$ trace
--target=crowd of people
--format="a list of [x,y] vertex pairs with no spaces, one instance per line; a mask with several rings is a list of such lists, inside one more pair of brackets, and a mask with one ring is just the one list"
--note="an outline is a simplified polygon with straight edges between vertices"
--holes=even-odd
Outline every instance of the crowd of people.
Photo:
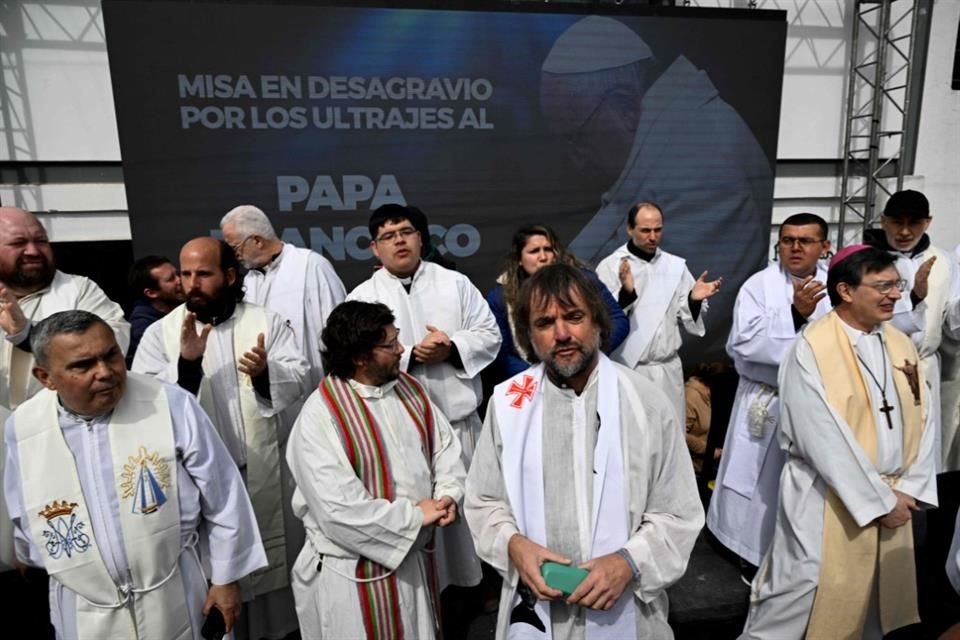
[[[792,214],[778,228],[778,259],[746,281],[737,294],[727,348],[739,379],[730,412],[714,411],[730,369],[715,363],[699,365],[685,385],[679,350],[683,334],[703,336],[711,299],[723,291],[722,277],[692,276],[683,258],[662,250],[666,213],[655,202],[638,202],[624,212],[627,240],[592,268],[567,250],[550,227],[532,224],[516,231],[500,277],[486,297],[431,246],[423,212],[393,203],[373,210],[368,225],[378,269],[349,293],[325,257],[279,240],[265,212],[248,204],[229,211],[219,223],[223,239],[200,237],[185,242],[176,261],[152,255],[136,260],[128,280],[136,301],[128,316],[92,280],[58,271],[45,229],[29,211],[0,207],[0,417],[4,418],[0,512],[0,580],[5,598],[35,624],[30,637],[196,639],[230,632],[236,638],[429,639],[451,629],[440,594],[455,586],[474,597],[498,574],[496,638],[671,638],[666,589],[683,577],[702,527],[735,556],[752,589],[744,639],[873,638],[918,623],[949,581],[960,590],[960,542],[953,540],[960,460],[960,255],[930,245],[930,204],[918,191],[902,191],[889,198],[878,230],[833,254],[825,220],[811,213]],[[922,512],[923,559],[917,560],[913,515]],[[720,463],[706,496],[697,476]],[[707,445],[711,429],[725,429],[723,441]]]

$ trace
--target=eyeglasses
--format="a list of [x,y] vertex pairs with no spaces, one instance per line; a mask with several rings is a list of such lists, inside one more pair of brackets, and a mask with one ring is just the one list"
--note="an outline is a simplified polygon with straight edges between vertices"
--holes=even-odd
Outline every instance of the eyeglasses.
[[885,281],[867,284],[865,285],[874,289],[880,294],[885,295],[895,288],[902,293],[906,291],[908,283],[905,279],[901,279],[894,281]]
[[248,235],[240,242],[236,245],[231,247],[234,253],[238,255],[242,253],[243,248],[250,239],[254,237],[253,235]]
[[392,352],[396,352],[400,346],[399,335],[397,335],[390,341],[384,344],[380,344],[374,345],[373,349],[381,349],[386,350]]
[[779,239],[779,245],[785,248],[792,248],[795,244],[799,244],[803,248],[809,247],[824,242],[823,240],[809,237],[796,237],[784,236]]
[[419,232],[414,227],[406,227],[401,229],[384,233],[374,240],[376,243],[388,243],[394,241],[399,237],[405,239]]

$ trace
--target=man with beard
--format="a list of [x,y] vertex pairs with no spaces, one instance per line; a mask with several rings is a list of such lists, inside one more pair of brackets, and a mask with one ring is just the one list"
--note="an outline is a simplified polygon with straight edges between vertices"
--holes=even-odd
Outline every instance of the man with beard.
[[827,313],[830,307],[826,292],[827,272],[820,260],[830,249],[827,222],[815,214],[800,213],[789,216],[779,228],[778,260],[748,279],[737,295],[731,332],[727,342],[727,351],[734,361],[740,379],[726,436],[714,494],[708,511],[707,526],[720,542],[751,566],[743,567],[748,579],[759,564],[772,536],[781,471],[786,458],[775,439],[779,418],[777,376],[779,364],[805,325]]
[[[242,205],[233,209],[222,218],[220,225],[225,243],[230,245],[243,265],[248,271],[244,277],[246,300],[265,307],[288,320],[295,335],[298,348],[311,365],[307,388],[314,389],[324,374],[320,356],[320,334],[332,309],[343,300],[346,294],[343,284],[329,261],[319,253],[284,242],[278,238],[266,214],[258,208],[250,205]],[[291,421],[296,418],[298,405],[290,408]]]
[[383,304],[348,301],[333,309],[323,333],[325,379],[307,400],[292,433],[287,459],[297,483],[292,506],[306,527],[308,540],[293,568],[292,578],[303,637],[356,638],[413,638],[428,640],[437,636],[438,596],[432,542],[435,527],[446,527],[456,520],[465,474],[460,457],[460,445],[450,425],[415,378],[399,370],[404,348],[391,311]]
[[[36,325],[31,340],[37,363],[33,373],[46,388],[21,405],[7,424],[6,494],[17,533],[17,552],[21,562],[50,571],[49,596],[57,638],[155,638],[159,640],[198,638],[204,617],[216,606],[230,631],[241,606],[238,579],[267,564],[253,512],[238,470],[195,399],[186,391],[137,374],[127,374],[124,359],[112,329],[92,313],[71,309],[54,314]],[[198,564],[198,543],[208,557],[211,585]],[[22,637],[40,637],[40,631],[19,621]]]
[[[610,329],[604,305],[589,280],[576,267],[552,264],[539,270],[525,282],[512,315],[522,347],[542,362],[495,387],[467,482],[465,513],[481,557],[504,577],[496,635],[500,640],[521,632],[525,638],[671,638],[666,588],[682,576],[704,518],[683,434],[675,410],[663,393],[637,373],[606,358],[599,350]],[[547,583],[541,571],[546,561],[582,567],[589,573],[567,594]]]
[[[417,216],[400,204],[386,204],[372,212],[368,225],[373,253],[384,266],[350,292],[347,299],[385,303],[394,315],[404,347],[400,368],[421,380],[431,398],[450,421],[461,443],[464,466],[469,467],[481,422],[476,412],[482,397],[480,372],[496,358],[501,340],[498,325],[484,297],[466,276],[422,259],[422,239],[414,224]],[[480,562],[473,551],[470,536],[465,526],[459,521],[437,536],[441,588],[451,585],[470,587],[477,585],[482,578]]]
[[[31,374],[35,362],[31,352],[29,338],[33,325],[58,311],[80,309],[95,313],[113,329],[120,348],[126,350],[129,340],[129,326],[124,319],[121,307],[109,299],[94,281],[87,278],[58,271],[46,231],[37,219],[29,212],[18,208],[0,207],[0,327],[7,338],[0,341],[0,420],[5,420],[9,414],[43,387]],[[11,594],[10,598],[3,597],[12,609],[28,614],[35,608],[19,599],[29,592],[39,593],[40,611],[36,614],[42,618],[46,593],[45,580],[32,575],[26,577],[36,589],[25,588],[24,580],[14,571],[12,528],[0,495],[0,583],[4,594]],[[0,441],[0,467],[3,459]]]
[[243,476],[248,487],[270,567],[241,584],[247,605],[244,617],[239,620],[239,638],[282,638],[296,629],[296,616],[288,573],[303,539],[303,529],[290,510],[292,482],[282,459],[289,428],[281,419],[281,412],[305,394],[308,365],[296,347],[295,337],[282,317],[259,306],[244,302],[237,257],[227,244],[207,236],[186,242],[180,253],[181,278],[187,301],[146,330],[133,364],[133,371],[149,374],[197,394]]
[[889,253],[861,244],[846,246],[830,260],[826,290],[834,310],[807,325],[783,359],[779,369],[780,428],[777,435],[787,459],[781,475],[779,503],[772,540],[752,586],[750,613],[741,639],[785,640],[805,638],[880,638],[898,628],[919,622],[911,515],[924,506],[936,506],[934,428],[927,385],[914,342],[888,322],[906,285],[894,266],[896,258]]
[[179,272],[170,260],[166,257],[151,255],[137,260],[131,268],[128,278],[128,289],[131,296],[135,301],[129,317],[131,328],[130,346],[126,358],[128,367],[132,364],[136,351],[145,329],[184,302],[185,298],[181,284]]
[[660,249],[664,226],[662,209],[654,202],[639,202],[630,207],[625,219],[629,240],[600,262],[596,274],[619,302],[630,322],[630,332],[620,347],[610,355],[613,359],[634,369],[660,389],[672,403],[681,424],[685,424],[685,400],[682,365],[679,354],[681,343],[680,326],[689,334],[701,337],[705,334],[704,317],[707,310],[707,299],[719,292],[723,278],[707,282],[705,270],[695,281],[683,259]]

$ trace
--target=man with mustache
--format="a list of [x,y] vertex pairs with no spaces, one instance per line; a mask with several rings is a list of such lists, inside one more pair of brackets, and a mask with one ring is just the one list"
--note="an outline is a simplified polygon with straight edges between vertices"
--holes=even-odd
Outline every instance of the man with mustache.
[[[461,443],[464,466],[469,467],[481,423],[476,410],[482,398],[480,372],[495,360],[501,341],[498,325],[483,296],[466,276],[421,258],[423,239],[414,224],[418,216],[403,205],[388,204],[375,209],[369,220],[372,251],[384,266],[350,292],[347,299],[383,303],[393,312],[404,348],[399,367],[420,380],[433,401],[450,421]],[[450,584],[465,587],[477,585],[481,579],[481,568],[465,526],[459,521],[437,536],[441,589]]]
[[[230,245],[247,271],[244,277],[246,296],[248,300],[274,311],[289,321],[297,340],[298,347],[310,365],[309,389],[316,387],[324,373],[320,356],[320,334],[331,311],[344,299],[346,292],[330,261],[315,251],[283,242],[277,235],[267,215],[259,208],[249,205],[241,205],[231,210],[221,219],[220,226],[225,242]],[[291,421],[295,419],[298,406],[293,406]]]
[[289,582],[289,569],[303,540],[303,528],[290,509],[292,483],[283,456],[290,425],[281,420],[282,411],[305,395],[308,365],[297,349],[294,334],[282,317],[259,306],[244,302],[237,257],[226,243],[207,236],[188,241],[180,251],[181,280],[187,301],[146,330],[133,363],[133,371],[148,374],[196,393],[247,483],[270,566],[241,584],[244,600],[249,602],[240,623],[239,637],[281,639],[297,628],[296,614]]
[[[34,325],[55,312],[72,309],[82,309],[96,314],[112,328],[121,349],[125,351],[129,343],[130,327],[124,319],[121,307],[107,297],[97,284],[88,278],[58,271],[47,233],[35,216],[29,212],[15,207],[0,207],[0,328],[7,338],[0,341],[0,421],[43,387],[31,374],[35,362],[31,352],[29,336]],[[46,597],[45,578],[27,576],[38,589],[31,589],[18,574],[12,571],[14,564],[12,530],[0,496],[0,583],[4,594],[12,594],[7,601],[13,610],[26,612],[32,610],[31,605],[19,606],[20,598],[31,591],[38,594],[41,611]],[[0,443],[0,461],[2,461],[2,443]],[[37,612],[41,618],[46,614]]]
[[287,459],[297,483],[293,509],[304,522],[309,540],[298,557],[292,576],[303,637],[354,638],[404,638],[427,640],[437,637],[438,605],[435,558],[431,544],[436,527],[444,528],[458,520],[458,504],[462,498],[465,473],[460,457],[460,444],[449,423],[417,380],[399,369],[404,346],[390,310],[385,305],[350,300],[333,309],[322,335],[325,376],[318,389],[308,397],[292,433]]
[[[611,329],[605,307],[588,278],[576,267],[556,264],[541,268],[526,281],[512,314],[521,346],[542,362],[495,387],[467,482],[464,511],[481,557],[504,577],[495,637],[547,638],[548,624],[553,637],[574,640],[605,638],[671,638],[666,588],[682,577],[704,518],[681,426],[674,408],[661,391],[635,371],[611,361],[599,349]],[[540,571],[546,561],[586,568],[587,576],[568,594],[548,585]]]
[[[198,638],[205,617],[216,606],[230,632],[241,607],[238,580],[267,564],[243,481],[196,399],[184,390],[126,370],[123,354],[111,328],[93,313],[72,309],[54,314],[35,325],[31,340],[36,362],[33,373],[45,388],[19,407],[6,425],[6,495],[16,530],[18,559],[27,565],[47,569],[53,622],[59,638]],[[207,556],[210,584],[200,566],[198,552]],[[27,637],[42,637],[39,629],[21,628]]]
[[879,638],[895,629],[919,622],[911,515],[922,507],[937,505],[935,470],[935,431],[927,385],[914,343],[889,322],[906,285],[895,267],[896,258],[887,252],[861,244],[844,247],[831,260],[826,284],[833,311],[807,325],[784,358],[779,371],[780,409],[779,443],[788,456],[781,477],[778,511],[772,541],[753,583],[749,616],[741,638],[787,640],[805,638]]
[[185,301],[178,270],[170,260],[164,256],[150,255],[139,259],[133,264],[128,276],[128,292],[135,301],[130,314],[131,334],[130,345],[126,358],[128,366],[132,364],[140,339],[148,327]]

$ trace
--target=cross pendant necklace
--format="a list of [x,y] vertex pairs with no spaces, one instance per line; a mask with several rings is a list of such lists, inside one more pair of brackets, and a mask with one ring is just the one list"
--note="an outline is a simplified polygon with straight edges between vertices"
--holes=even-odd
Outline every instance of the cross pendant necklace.
[[883,384],[881,385],[877,377],[860,356],[856,354],[858,359],[880,392],[882,399],[882,404],[878,411],[884,414],[887,423],[888,429],[893,430],[894,427],[890,413],[895,409],[888,402],[886,396],[886,388],[887,376],[885,350],[881,334],[876,334],[880,342],[881,346],[882,368],[881,375],[883,375]]

